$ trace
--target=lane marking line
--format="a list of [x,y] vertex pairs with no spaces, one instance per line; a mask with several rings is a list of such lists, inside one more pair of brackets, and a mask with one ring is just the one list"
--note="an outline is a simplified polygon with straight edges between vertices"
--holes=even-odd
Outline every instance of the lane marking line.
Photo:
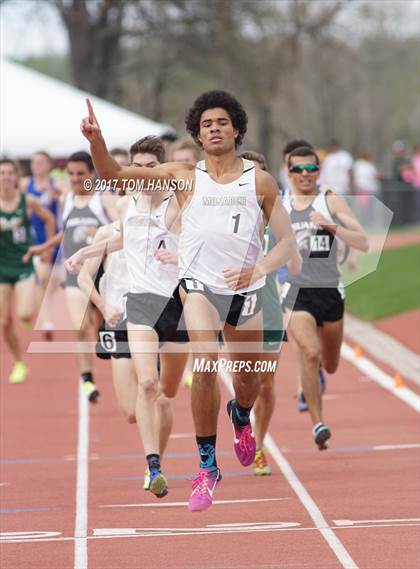
[[[99,505],[100,508],[128,508],[132,507],[149,508],[181,507],[188,506],[188,502],[162,502],[158,503],[148,503],[126,504],[121,504]],[[212,505],[235,504],[252,503],[265,502],[263,503],[270,502],[290,500],[290,498],[285,498],[274,498],[252,499],[224,500],[217,500],[213,501]]]
[[199,533],[209,533],[207,534],[220,533],[254,532],[275,530],[301,526],[300,522],[264,522],[260,523],[247,523],[221,524],[209,525],[198,527],[160,527],[126,528],[104,528],[94,529],[92,537],[124,537],[141,534],[166,534],[176,535],[188,532],[192,534]]
[[23,531],[21,532],[8,532],[0,533],[0,542],[7,542],[10,540],[17,540],[21,541],[29,539],[34,539],[41,540],[44,538],[49,538],[63,535],[61,532],[49,531]]
[[[277,464],[280,470],[294,491],[312,519],[317,529],[318,529],[344,569],[359,569],[357,565],[351,557],[342,543],[329,526],[318,507],[303,485],[298,478],[288,462],[285,458],[269,433],[267,433],[264,443],[268,451]],[[226,372],[222,371],[220,377],[231,394],[234,395],[231,377]]]
[[[381,361],[402,374],[405,378],[420,387],[420,361],[417,354],[388,333],[385,333],[378,329],[372,324],[358,319],[346,312],[344,323],[344,333],[348,337],[362,348]],[[396,369],[396,362],[398,362],[398,369]]]
[[401,523],[405,524],[406,522],[411,523],[420,522],[420,518],[398,518],[396,519],[386,519],[364,520],[332,520],[336,525],[341,527],[352,526],[359,524],[383,524],[387,523],[392,524]]
[[401,387],[395,388],[393,378],[383,371],[365,356],[360,357],[356,357],[350,346],[343,342],[341,350],[341,354],[344,358],[366,374],[370,378],[382,387],[390,392],[411,407],[418,413],[420,413],[420,397],[413,391],[405,386]]
[[190,438],[195,436],[194,433],[173,433],[170,435],[170,439],[181,439]]
[[89,402],[83,390],[83,382],[79,380],[78,405],[78,436],[77,459],[76,498],[76,504],[75,527],[74,535],[75,539],[74,546],[74,569],[88,569],[87,530],[88,532],[88,466],[89,436]]
[[[226,534],[240,533],[285,532],[291,531],[308,532],[318,532],[320,528],[312,527],[301,527],[299,522],[267,522],[266,526],[255,523],[250,523],[249,526],[239,527],[232,524],[229,526],[214,527],[209,525],[205,527],[191,528],[101,528],[93,529],[93,534],[87,537],[88,540],[104,539],[113,539],[167,537]],[[14,543],[29,543],[77,541],[76,537],[38,537],[24,536],[19,532],[12,532],[0,534],[0,540],[1,544]],[[364,525],[335,526],[327,529],[336,530],[356,530],[361,529],[384,528],[416,527],[420,526],[420,522],[406,522],[391,524],[375,523]],[[105,530],[110,533],[103,536]],[[60,534],[60,532],[50,532],[53,534]]]
[[324,394],[322,398],[324,402],[325,401],[336,400],[341,398],[342,397],[341,395],[333,394]]
[[412,444],[406,444],[384,445],[376,445],[372,447],[374,451],[383,451],[394,450],[413,449],[420,448],[420,443],[414,443]]

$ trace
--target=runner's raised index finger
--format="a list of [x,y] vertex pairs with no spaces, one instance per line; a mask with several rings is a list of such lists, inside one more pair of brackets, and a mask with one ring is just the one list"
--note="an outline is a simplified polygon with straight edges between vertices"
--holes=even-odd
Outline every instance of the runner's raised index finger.
[[89,98],[86,98],[87,108],[88,108],[89,120],[95,123],[97,123],[97,121],[96,117],[94,113],[92,104]]

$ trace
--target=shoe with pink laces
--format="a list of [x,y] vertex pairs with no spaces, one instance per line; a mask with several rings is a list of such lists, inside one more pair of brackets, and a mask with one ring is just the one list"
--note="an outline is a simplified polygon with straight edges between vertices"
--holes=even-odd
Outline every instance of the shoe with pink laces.
[[254,461],[256,453],[256,442],[252,431],[251,424],[249,423],[243,426],[238,426],[234,420],[234,406],[235,400],[230,400],[227,404],[227,411],[233,426],[234,434],[234,448],[239,461],[244,466],[250,466]]
[[189,510],[192,512],[203,511],[207,509],[212,505],[213,493],[218,483],[221,481],[222,477],[219,469],[200,468],[199,472],[193,481],[192,486],[193,490],[189,500]]

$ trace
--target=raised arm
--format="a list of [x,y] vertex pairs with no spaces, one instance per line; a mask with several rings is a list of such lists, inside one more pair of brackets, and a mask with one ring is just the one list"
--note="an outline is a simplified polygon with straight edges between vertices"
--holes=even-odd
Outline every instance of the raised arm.
[[170,180],[176,178],[179,173],[185,170],[185,165],[177,163],[168,163],[153,168],[139,167],[135,166],[121,167],[112,157],[109,153],[98,122],[93,110],[90,100],[86,99],[88,111],[88,116],[82,120],[81,128],[81,132],[90,143],[91,154],[95,167],[96,171],[100,178],[107,180],[116,180],[119,182],[126,180]]

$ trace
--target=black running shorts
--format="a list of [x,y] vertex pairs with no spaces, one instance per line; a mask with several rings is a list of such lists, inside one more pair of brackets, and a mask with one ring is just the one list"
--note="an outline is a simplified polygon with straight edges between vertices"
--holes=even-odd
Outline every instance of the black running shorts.
[[344,300],[338,288],[301,288],[297,285],[290,285],[283,299],[283,306],[292,311],[303,311],[308,312],[315,318],[317,326],[322,326],[324,322],[334,322],[342,319],[344,312]]

